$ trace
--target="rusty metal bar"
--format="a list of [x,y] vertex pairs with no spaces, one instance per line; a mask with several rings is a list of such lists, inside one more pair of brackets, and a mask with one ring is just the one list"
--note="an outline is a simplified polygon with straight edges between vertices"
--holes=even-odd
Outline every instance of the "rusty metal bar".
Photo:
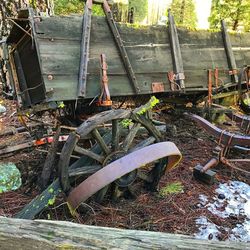
[[212,103],[212,89],[213,91],[212,86],[212,73],[213,73],[211,69],[209,69],[208,72],[208,106],[211,107]]
[[109,107],[107,106],[112,106],[112,101],[111,101],[109,89],[108,84],[108,77],[107,72],[108,66],[106,61],[106,57],[105,54],[101,54],[100,58],[101,74],[101,80],[102,78],[101,85],[101,93],[99,97],[99,100],[97,104],[99,106],[104,106]]

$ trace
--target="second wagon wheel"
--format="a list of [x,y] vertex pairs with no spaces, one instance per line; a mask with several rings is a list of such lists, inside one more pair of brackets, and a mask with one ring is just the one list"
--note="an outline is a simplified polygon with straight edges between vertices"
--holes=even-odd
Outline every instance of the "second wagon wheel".
[[[138,177],[147,182],[147,186],[152,189],[156,189],[160,179],[164,173],[167,165],[169,169],[177,165],[181,158],[181,154],[175,145],[169,142],[169,152],[176,157],[168,163],[168,157],[158,157],[158,153],[149,150],[144,152],[146,154],[155,154],[145,162],[146,157],[141,155],[137,157],[137,152],[142,149],[152,144],[158,143],[162,141],[162,135],[148,118],[146,114],[147,107],[146,105],[137,109],[132,112],[128,110],[111,110],[100,113],[86,120],[75,132],[70,134],[69,138],[62,151],[59,163],[59,167],[60,179],[62,188],[69,196],[73,193],[80,197],[82,191],[77,191],[79,186],[74,189],[70,186],[69,173],[70,156],[74,152],[92,159],[92,166],[82,166],[81,169],[89,169],[92,167],[97,173],[116,162],[120,159],[121,160],[130,155],[136,159],[134,163],[125,160],[124,164],[134,165],[135,167],[131,166],[131,170],[128,170],[122,173],[116,172],[117,179],[113,181],[115,189],[127,190],[135,180]],[[94,177],[93,181],[89,184],[87,189],[93,185],[102,187],[96,195],[97,201],[101,202],[109,187],[111,177],[118,168],[111,170],[98,177]],[[79,139],[87,136],[90,135],[101,150],[100,154],[95,153],[84,147],[78,145]],[[109,138],[101,135],[99,128],[105,124],[112,127]],[[145,131],[149,136],[145,139]],[[130,125],[130,128],[123,128]],[[136,166],[136,164],[141,164],[141,166]],[[149,164],[153,165],[150,169]],[[138,163],[135,162],[140,158]],[[149,171],[145,171],[148,167]],[[91,175],[86,181],[91,177]]]

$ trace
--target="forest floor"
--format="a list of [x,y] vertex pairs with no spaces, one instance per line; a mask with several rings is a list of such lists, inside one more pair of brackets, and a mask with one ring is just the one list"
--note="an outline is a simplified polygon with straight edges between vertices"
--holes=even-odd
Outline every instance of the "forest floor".
[[[160,190],[170,186],[173,190],[166,194],[160,194],[156,192],[149,192],[143,189],[137,197],[132,199],[121,199],[115,202],[107,199],[100,205],[91,200],[80,213],[77,218],[73,218],[69,212],[63,195],[59,196],[54,204],[45,210],[35,218],[40,219],[64,220],[91,225],[130,229],[157,231],[190,235],[195,235],[201,238],[224,240],[231,238],[231,234],[238,225],[244,222],[247,214],[233,213],[226,217],[220,216],[212,212],[207,208],[217,199],[218,193],[216,189],[223,183],[227,184],[231,181],[238,181],[250,185],[249,174],[234,170],[222,165],[218,166],[213,170],[217,172],[216,179],[216,183],[210,186],[193,179],[193,168],[198,164],[205,164],[212,156],[212,151],[217,144],[215,138],[209,135],[202,129],[182,115],[177,113],[172,110],[165,110],[158,114],[161,119],[176,129],[176,133],[165,133],[166,140],[174,142],[182,153],[183,159],[177,168],[165,174],[161,180],[160,185]],[[45,160],[46,156],[46,152],[41,152],[40,149],[48,150],[49,145],[30,148],[5,156],[0,156],[0,164],[4,162],[14,162],[21,172],[22,176],[22,186],[17,190],[0,194],[0,215],[5,216],[12,217],[36,196],[40,193],[38,183]],[[1,103],[7,108],[7,112],[0,115],[0,129],[1,133],[6,129],[21,126],[15,112],[16,107],[14,101],[4,99],[0,97]],[[22,143],[31,139],[29,133],[22,133],[9,136],[0,137],[0,149],[5,147]],[[213,230],[205,234],[199,236],[200,228],[199,224],[196,219],[207,218],[207,225],[203,225],[203,229],[208,229],[208,223],[213,224],[219,231],[215,234]],[[249,165],[241,163],[237,165],[249,172]],[[232,126],[227,126],[227,130],[234,130],[236,126],[229,121]],[[246,237],[250,237],[250,233]]]

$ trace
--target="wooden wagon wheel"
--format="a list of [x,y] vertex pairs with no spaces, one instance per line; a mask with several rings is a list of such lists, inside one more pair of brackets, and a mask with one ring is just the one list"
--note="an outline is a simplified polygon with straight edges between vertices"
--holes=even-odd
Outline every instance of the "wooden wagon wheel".
[[[86,156],[92,159],[93,161],[92,165],[94,169],[102,169],[118,159],[122,158],[128,154],[134,152],[152,144],[161,142],[162,138],[161,133],[156,128],[151,121],[147,118],[145,114],[139,114],[138,109],[133,112],[126,110],[112,110],[103,112],[96,115],[87,120],[78,128],[76,132],[70,134],[69,138],[62,151],[59,163],[59,172],[60,180],[63,191],[68,195],[72,190],[69,179],[69,167],[70,157],[73,152],[76,152],[86,157]],[[168,158],[157,159],[154,163],[154,167],[146,174],[140,171],[136,168],[132,171],[115,180],[114,184],[115,188],[126,190],[135,180],[137,176],[147,182],[150,189],[156,189],[160,179],[164,173],[167,165],[169,168],[174,167],[181,157],[177,147],[175,153],[178,155],[175,161],[168,166]],[[90,134],[101,149],[101,154],[96,154],[85,148],[77,145],[79,139],[88,136]],[[112,124],[111,141],[105,142],[98,129],[103,124]],[[102,201],[108,189],[108,184],[103,189],[98,192],[96,196],[97,201]],[[138,131],[148,131],[150,137],[142,139],[138,142]],[[132,127],[129,129],[123,129],[123,122],[129,122]],[[82,168],[90,169],[92,166],[82,166]]]

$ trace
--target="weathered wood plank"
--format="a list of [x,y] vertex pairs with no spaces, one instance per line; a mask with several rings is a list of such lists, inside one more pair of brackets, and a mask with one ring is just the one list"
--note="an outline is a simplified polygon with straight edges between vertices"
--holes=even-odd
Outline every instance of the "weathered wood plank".
[[[71,16],[69,17],[58,17],[42,18],[41,22],[37,24],[36,30],[38,34],[39,48],[41,55],[42,69],[46,87],[47,95],[47,101],[57,100],[61,100],[62,96],[64,100],[71,100],[76,98],[76,91],[79,71],[80,49],[81,26],[82,20],[82,16]],[[152,93],[150,85],[154,82],[163,82],[166,92],[170,91],[169,85],[166,72],[173,71],[169,37],[165,26],[147,27],[134,28],[126,25],[117,24],[119,31],[129,57],[139,85],[142,94],[147,94]],[[222,37],[220,32],[198,31],[191,31],[177,28],[178,33],[185,74],[185,80],[186,92],[194,88],[202,88],[206,89],[207,81],[207,69],[219,68],[219,76],[225,84],[231,81],[228,72],[228,67],[226,54],[224,50]],[[134,93],[114,42],[106,21],[104,17],[93,17],[92,24],[90,47],[90,55],[88,69],[87,93],[86,98],[92,98],[99,94],[100,72],[99,59],[101,52],[107,55],[110,95],[115,96],[133,95]],[[239,66],[249,64],[250,56],[250,46],[249,39],[249,35],[236,34],[230,36],[232,40],[232,48],[234,52],[236,61]],[[54,78],[49,81],[50,75]]]
[[235,57],[232,48],[232,46],[230,38],[227,32],[227,28],[226,24],[224,20],[222,20],[221,23],[221,29],[223,40],[225,51],[227,56],[228,66],[230,71],[232,71],[232,81],[236,83],[237,81],[238,83],[237,67]]
[[37,220],[33,221],[0,217],[0,244],[2,250],[16,249],[17,245],[19,250],[34,249],[38,250],[41,249],[124,249],[196,249],[208,249],[212,250],[223,249],[250,249],[249,244],[247,243],[210,241],[206,240],[199,240],[189,236],[157,232],[130,230],[126,230],[93,226],[81,225],[69,222]]

